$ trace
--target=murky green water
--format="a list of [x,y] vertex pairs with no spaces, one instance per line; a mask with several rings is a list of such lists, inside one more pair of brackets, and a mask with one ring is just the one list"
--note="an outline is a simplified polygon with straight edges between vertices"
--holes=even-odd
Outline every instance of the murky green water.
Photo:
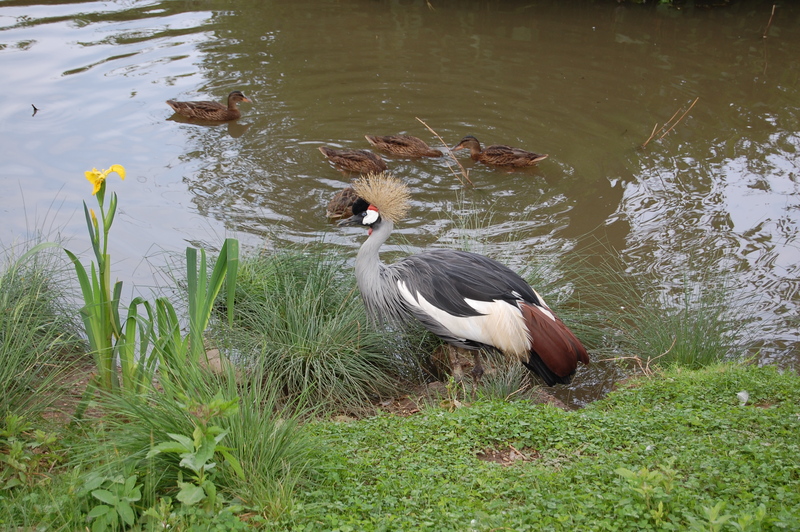
[[[389,160],[391,170],[412,185],[415,209],[398,231],[412,249],[435,245],[456,245],[459,233],[450,210],[484,217],[483,251],[519,264],[537,256],[564,261],[597,242],[620,253],[629,271],[647,273],[666,288],[684,275],[690,248],[719,252],[743,292],[756,292],[763,361],[800,366],[799,306],[800,146],[800,6],[781,3],[765,36],[773,2],[743,1],[726,8],[678,10],[605,1],[561,2],[295,0],[288,2],[254,0],[70,2],[0,1],[0,71],[3,75],[0,115],[0,240],[5,246],[34,229],[64,234],[75,250],[87,250],[81,201],[90,199],[83,171],[123,163],[130,177],[111,186],[120,196],[120,215],[111,236],[115,273],[141,291],[158,282],[163,252],[181,251],[187,243],[215,246],[230,234],[255,247],[281,240],[324,240],[349,254],[365,238],[360,232],[333,228],[324,218],[325,203],[348,180],[325,161],[317,146],[368,148],[364,134],[409,133],[436,144],[420,117],[452,146],[465,134],[550,155],[538,168],[512,172],[492,169],[461,158],[475,186],[465,191],[445,159]],[[221,99],[238,88],[255,101],[241,106],[245,116],[232,126],[204,127],[170,121],[165,99]],[[667,136],[644,142],[674,116],[673,123],[697,100]]]

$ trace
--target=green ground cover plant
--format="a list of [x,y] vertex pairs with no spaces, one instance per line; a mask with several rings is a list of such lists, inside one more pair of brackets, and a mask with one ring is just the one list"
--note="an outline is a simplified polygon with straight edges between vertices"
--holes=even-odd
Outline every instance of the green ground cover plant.
[[[800,527],[800,475],[796,464],[800,445],[800,380],[795,374],[751,366],[717,365],[699,371],[673,370],[652,379],[640,379],[581,410],[568,412],[527,402],[479,402],[451,412],[434,408],[409,418],[386,415],[349,423],[315,423],[312,430],[326,448],[316,488],[301,492],[294,511],[272,526],[278,530],[788,530]],[[494,450],[513,457],[507,464],[484,460]],[[736,394],[747,389],[750,399],[743,405]]]

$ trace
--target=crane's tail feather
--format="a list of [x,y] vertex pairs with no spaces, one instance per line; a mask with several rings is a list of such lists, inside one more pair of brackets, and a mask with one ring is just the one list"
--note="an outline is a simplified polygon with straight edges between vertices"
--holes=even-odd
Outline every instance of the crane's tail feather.
[[528,361],[523,360],[521,361],[528,370],[537,375],[544,381],[547,386],[553,386],[557,384],[569,384],[572,379],[572,374],[565,376],[558,376],[547,367],[539,356],[535,352],[531,352]]
[[589,360],[588,354],[585,348],[573,333],[548,309],[522,303],[520,307],[531,339],[532,347],[529,354],[529,360],[522,362],[528,369],[537,374],[550,386],[557,383],[568,384],[577,368],[578,361],[588,364]]

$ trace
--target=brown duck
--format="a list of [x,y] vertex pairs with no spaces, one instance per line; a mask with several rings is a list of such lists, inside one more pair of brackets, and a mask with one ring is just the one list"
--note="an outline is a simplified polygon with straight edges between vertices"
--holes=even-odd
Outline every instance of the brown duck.
[[328,204],[326,211],[327,218],[334,220],[342,218],[350,218],[353,214],[352,209],[353,203],[359,198],[355,190],[352,186],[348,186],[335,194]]
[[471,135],[467,135],[451,150],[455,151],[465,149],[469,149],[472,160],[483,162],[490,165],[519,167],[532,166],[549,156],[545,154],[538,154],[505,145],[494,145],[481,149],[481,145],[477,138]]
[[239,102],[252,102],[239,90],[229,93],[227,107],[220,103],[212,101],[188,101],[184,102],[171,100],[165,102],[178,114],[191,119],[207,121],[228,121],[237,119],[241,117],[241,113],[237,106]]
[[408,135],[400,135],[380,136],[364,135],[368,142],[377,149],[384,151],[393,155],[416,158],[421,157],[442,157],[442,151],[434,149],[422,140],[416,137]]
[[341,149],[335,149],[324,146],[318,148],[334,165],[343,170],[362,174],[375,173],[379,173],[388,169],[386,162],[378,155],[367,150]]

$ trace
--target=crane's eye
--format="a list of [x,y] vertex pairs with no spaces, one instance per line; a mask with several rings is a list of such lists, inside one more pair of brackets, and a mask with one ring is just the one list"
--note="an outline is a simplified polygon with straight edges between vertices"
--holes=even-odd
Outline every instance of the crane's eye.
[[380,215],[377,209],[370,205],[370,208],[364,213],[363,218],[362,224],[367,225],[371,225],[377,221]]

